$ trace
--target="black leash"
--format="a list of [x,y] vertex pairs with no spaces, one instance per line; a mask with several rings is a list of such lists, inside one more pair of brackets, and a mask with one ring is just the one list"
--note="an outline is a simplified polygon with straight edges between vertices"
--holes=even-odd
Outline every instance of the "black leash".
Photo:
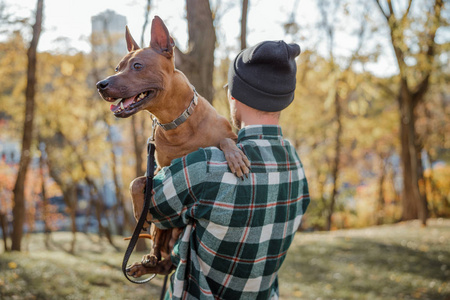
[[149,138],[147,145],[147,163],[146,186],[145,191],[144,206],[141,214],[137,224],[132,235],[131,239],[127,248],[123,259],[122,268],[123,273],[128,280],[133,283],[140,284],[146,283],[153,279],[156,275],[155,273],[150,277],[143,280],[134,280],[128,276],[127,271],[127,267],[128,261],[134,249],[137,242],[145,221],[149,209],[151,197],[151,193],[153,189],[153,181],[155,166],[155,146]]
[[169,275],[165,275],[162,289],[161,291],[160,300],[164,300],[165,296],[166,289],[168,278]]
[[[127,273],[127,265],[130,257],[136,245],[140,233],[143,228],[147,215],[150,204],[151,197],[151,193],[153,189],[153,182],[155,167],[155,147],[154,142],[156,126],[156,120],[157,119],[153,118],[152,130],[152,134],[147,143],[147,160],[146,181],[146,185],[144,199],[144,204],[143,209],[140,216],[137,224],[135,228],[124,256],[122,266],[122,270],[124,275],[129,281],[133,283],[140,284],[146,283],[152,280],[157,274],[154,274],[148,278],[143,280],[135,280],[129,277]],[[168,279],[168,275],[165,275],[164,281],[161,293],[160,299],[163,300],[165,295],[166,288]]]
[[[144,226],[144,223],[147,219],[147,214],[150,207],[150,201],[152,196],[153,184],[153,179],[155,171],[155,152],[156,148],[154,143],[155,139],[155,132],[157,123],[156,118],[153,118],[152,130],[152,134],[147,141],[147,171],[145,185],[144,206],[131,238],[124,256],[122,264],[122,271],[125,277],[129,281],[133,283],[141,284],[146,283],[155,278],[156,274],[154,274],[148,278],[141,280],[135,280],[129,277],[127,273],[127,264],[139,238],[139,234]],[[160,299],[163,300],[165,295],[167,284],[167,279],[170,277],[167,274],[164,278],[163,286],[161,291],[161,295]]]

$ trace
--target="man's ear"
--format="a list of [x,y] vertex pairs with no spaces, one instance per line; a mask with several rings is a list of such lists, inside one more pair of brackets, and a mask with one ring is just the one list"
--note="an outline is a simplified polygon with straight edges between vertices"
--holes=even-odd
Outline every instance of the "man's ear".
[[126,26],[126,31],[125,35],[127,46],[127,48],[129,52],[134,51],[140,49],[139,45],[137,44],[131,35],[129,31],[128,26]]
[[155,16],[152,22],[151,31],[151,38],[150,47],[170,59],[173,55],[173,48],[175,45],[171,36],[170,38],[169,32],[162,20],[157,16]]

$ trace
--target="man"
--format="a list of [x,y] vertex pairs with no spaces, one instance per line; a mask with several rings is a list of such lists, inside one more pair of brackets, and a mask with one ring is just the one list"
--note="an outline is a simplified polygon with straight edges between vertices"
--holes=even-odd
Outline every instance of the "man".
[[156,226],[162,229],[178,227],[186,227],[180,238],[174,246],[172,261],[176,266],[166,298],[177,299],[278,299],[278,283],[277,274],[309,202],[308,188],[302,165],[294,148],[288,141],[284,140],[278,123],[281,111],[293,101],[296,82],[296,66],[295,57],[300,54],[300,46],[280,41],[266,41],[240,52],[229,68],[228,96],[233,123],[239,130],[237,146],[246,154],[251,163],[251,171],[248,177],[242,180],[233,175],[228,168],[224,155],[218,148],[212,147],[201,149],[184,157],[174,160],[170,166],[163,169],[154,179],[154,191],[150,211]]

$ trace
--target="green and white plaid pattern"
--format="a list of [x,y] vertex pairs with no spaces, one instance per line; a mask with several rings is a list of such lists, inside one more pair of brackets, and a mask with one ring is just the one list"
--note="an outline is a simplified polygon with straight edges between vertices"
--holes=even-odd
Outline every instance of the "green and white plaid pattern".
[[310,201],[307,183],[301,162],[294,148],[288,141],[283,139],[280,126],[247,126],[239,132],[238,145],[251,161],[251,172],[245,180],[240,179],[230,172],[223,153],[215,147],[201,149],[184,157],[174,160],[170,166],[163,169],[154,179],[154,194],[150,210],[156,226],[162,229],[187,226],[172,252],[172,258],[177,268],[171,279],[170,289],[166,298],[179,299],[278,299],[278,288],[277,273],[283,261],[304,213]]

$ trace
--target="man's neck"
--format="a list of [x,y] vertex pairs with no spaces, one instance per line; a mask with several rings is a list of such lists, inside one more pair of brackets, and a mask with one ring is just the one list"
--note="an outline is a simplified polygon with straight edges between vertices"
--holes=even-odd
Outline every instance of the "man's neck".
[[259,118],[243,118],[241,121],[241,128],[252,125],[279,125],[279,120],[276,118],[267,118],[261,117]]
[[236,106],[236,116],[240,123],[240,128],[243,128],[247,126],[254,125],[278,125],[279,123],[280,112],[268,113],[262,112],[248,106],[237,100],[233,100]]

